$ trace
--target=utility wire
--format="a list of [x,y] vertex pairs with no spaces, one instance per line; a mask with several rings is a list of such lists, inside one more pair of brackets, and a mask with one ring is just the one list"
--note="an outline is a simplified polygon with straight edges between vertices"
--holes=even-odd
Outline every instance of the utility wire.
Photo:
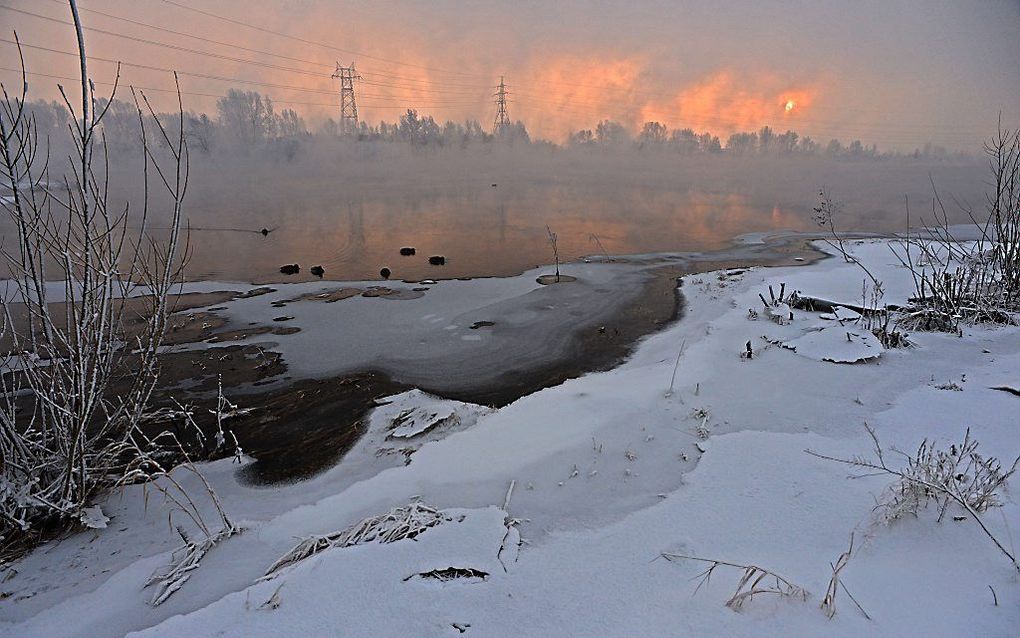
[[232,18],[195,8],[173,0],[163,0],[164,3],[189,11],[233,24],[307,44],[320,47],[348,55],[352,55],[387,63],[437,72],[470,77],[487,77],[478,74],[449,70],[399,61],[371,55],[356,51],[283,33]]
[[[292,101],[270,98],[274,104],[280,104],[310,106],[321,106],[337,108],[338,103]],[[432,104],[418,104],[407,106],[387,105],[366,103],[365,108],[394,108],[402,110],[409,108],[418,108],[436,106]],[[26,71],[26,75],[68,81],[78,81],[80,78],[37,72]],[[221,94],[186,91],[181,90],[181,95],[221,99],[225,96]],[[131,84],[132,87],[143,91],[163,92],[177,94],[177,89],[140,86]],[[20,75],[22,70],[9,67],[0,67],[0,71],[7,71]],[[115,86],[112,82],[95,81],[95,84],[106,86]]]
[[[182,46],[93,27],[84,27],[85,30],[132,41],[182,52],[260,67],[316,77],[323,77],[323,73],[274,64],[245,58],[241,58]],[[191,35],[111,15],[103,12],[102,15],[182,36],[191,37],[218,45],[232,47],[243,50],[309,64],[314,64],[331,68],[330,65],[298,59],[249,48]],[[5,5],[0,5],[0,10],[6,10],[43,20],[73,27],[73,23]],[[387,83],[377,81],[366,81],[379,86],[392,86],[396,88],[425,88],[417,86]],[[432,91],[438,93],[464,93],[468,91],[428,87]],[[462,85],[466,88],[473,88],[477,91],[489,88],[473,87]],[[101,13],[88,9],[82,9],[97,13]]]
[[[293,57],[277,53],[212,39],[190,33],[178,31],[90,8],[79,5],[82,11],[111,19],[171,34],[177,36],[186,37],[220,46],[232,48],[248,52],[299,63],[333,69],[335,65],[313,60]],[[363,72],[362,75],[375,76],[396,80],[412,82],[424,82],[431,85],[478,89],[480,85],[474,84],[458,84],[446,82],[438,82],[426,79],[401,76],[378,72]],[[55,4],[64,6],[63,0],[47,0]],[[10,8],[1,5],[0,8]]]

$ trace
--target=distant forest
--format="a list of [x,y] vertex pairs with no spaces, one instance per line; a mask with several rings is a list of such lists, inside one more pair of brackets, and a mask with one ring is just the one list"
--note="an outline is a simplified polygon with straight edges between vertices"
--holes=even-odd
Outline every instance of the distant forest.
[[[821,156],[833,159],[861,160],[897,157],[940,159],[968,157],[930,143],[909,153],[882,151],[875,144],[865,145],[857,139],[849,142],[833,139],[823,142],[790,130],[780,133],[766,125],[756,131],[736,132],[723,139],[708,132],[699,133],[690,128],[671,129],[658,122],[646,122],[637,132],[609,119],[601,121],[593,128],[573,131],[562,145],[530,136],[524,123],[518,120],[490,133],[476,120],[439,122],[410,108],[393,123],[382,121],[376,126],[361,120],[356,129],[345,136],[338,121],[330,118],[313,128],[293,109],[275,110],[272,99],[257,92],[232,89],[218,101],[215,116],[187,111],[182,120],[191,151],[209,154],[215,151],[265,145],[278,147],[288,155],[299,152],[302,144],[332,138],[349,142],[399,143],[421,148],[461,148],[498,144],[568,149],[577,151],[603,149],[674,153],[679,155],[724,154],[747,156]],[[116,149],[136,148],[139,137],[139,111],[132,102],[116,99],[111,103],[102,99],[97,102],[98,110],[108,109],[102,123],[107,145]],[[27,105],[34,118],[40,138],[58,139],[68,123],[68,109],[63,103],[38,100]],[[177,135],[180,119],[179,113],[161,113],[158,117],[172,137]]]

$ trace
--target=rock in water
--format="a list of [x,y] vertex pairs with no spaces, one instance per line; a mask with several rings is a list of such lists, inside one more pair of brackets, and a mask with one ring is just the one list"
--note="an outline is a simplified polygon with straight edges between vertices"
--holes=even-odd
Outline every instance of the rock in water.
[[300,273],[300,266],[297,264],[288,264],[290,265],[285,265],[280,268],[280,273],[287,275],[292,275]]
[[262,228],[260,232],[263,236],[268,236],[269,232],[270,232],[269,229],[265,228]]
[[445,265],[446,261],[445,256],[438,255],[434,255],[429,257],[429,263],[432,265]]
[[416,254],[416,249],[413,247],[402,247],[399,251],[400,255],[405,256],[412,256]]
[[389,268],[385,267],[384,267],[380,270],[380,274],[384,279],[388,279],[391,275],[391,272]]
[[311,267],[310,271],[312,275],[322,278],[324,274],[324,269],[320,264],[315,266]]

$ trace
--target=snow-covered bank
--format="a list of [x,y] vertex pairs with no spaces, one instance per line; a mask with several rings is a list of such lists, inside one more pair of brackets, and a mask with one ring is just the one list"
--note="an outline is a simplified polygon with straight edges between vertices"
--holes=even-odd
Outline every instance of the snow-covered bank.
[[[18,572],[0,584],[0,630],[11,636],[197,635],[494,636],[765,635],[1010,636],[1020,624],[1020,590],[1015,571],[970,518],[937,522],[934,508],[884,526],[873,521],[874,500],[892,481],[878,475],[847,481],[848,468],[804,453],[806,448],[842,458],[871,452],[867,421],[886,447],[913,451],[923,438],[958,442],[968,426],[985,454],[1011,461],[1020,450],[1016,396],[992,387],[1020,385],[1020,328],[969,327],[963,336],[914,332],[912,349],[887,350],[867,364],[835,364],[782,347],[836,321],[801,310],[786,324],[748,317],[770,285],[857,304],[863,278],[856,266],[833,258],[810,266],[701,274],[684,278],[685,319],[645,340],[623,365],[532,394],[495,412],[428,399],[427,415],[458,415],[415,437],[407,419],[391,421],[413,407],[407,396],[375,413],[367,435],[339,466],[309,481],[265,490],[239,484],[228,459],[203,468],[232,516],[247,529],[213,549],[180,591],[156,608],[140,585],[178,543],[163,506],[133,487],[104,503],[110,527],[44,546],[14,566]],[[301,537],[330,533],[418,498],[443,510],[446,520],[410,540],[328,549],[261,583],[256,580]],[[657,558],[664,552],[759,565],[808,590],[808,600],[758,595],[738,613],[725,606],[742,573],[720,567],[698,593],[696,576],[707,565]],[[850,243],[851,248],[886,284],[886,302],[897,303],[909,292],[910,277],[882,241]],[[856,548],[840,579],[871,619],[865,618],[841,588],[832,621],[819,608],[835,563],[853,530]],[[982,518],[999,539],[1020,528],[1020,508],[1006,491],[1003,505]],[[525,541],[516,554],[505,552],[512,527]],[[516,485],[505,513],[502,509],[511,480]],[[740,357],[750,340],[754,358]]]

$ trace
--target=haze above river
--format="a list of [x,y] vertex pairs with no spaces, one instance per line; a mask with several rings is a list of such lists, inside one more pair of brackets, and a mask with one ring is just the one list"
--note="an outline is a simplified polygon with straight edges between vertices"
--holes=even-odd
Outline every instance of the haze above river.
[[[952,199],[982,210],[987,169],[980,159],[895,159],[834,160],[823,157],[736,157],[597,150],[588,152],[548,149],[394,149],[392,145],[303,146],[294,157],[275,149],[229,154],[193,154],[185,214],[191,226],[187,279],[263,282],[310,279],[309,267],[323,265],[326,280],[376,279],[384,266],[398,279],[502,276],[554,261],[545,227],[556,233],[562,262],[586,255],[709,250],[723,247],[740,234],[775,230],[817,231],[812,209],[823,187],[845,205],[836,222],[842,231],[896,232],[906,228],[905,197],[909,197],[912,226],[932,219],[932,178],[944,199],[952,222],[969,220]],[[138,197],[139,166],[126,161],[113,170],[112,202]],[[280,265],[299,263],[302,273],[291,278],[280,274]],[[155,197],[150,225],[159,226],[159,198]],[[430,266],[429,255],[445,255],[445,266]],[[415,257],[399,256],[403,245],[417,248]]]

